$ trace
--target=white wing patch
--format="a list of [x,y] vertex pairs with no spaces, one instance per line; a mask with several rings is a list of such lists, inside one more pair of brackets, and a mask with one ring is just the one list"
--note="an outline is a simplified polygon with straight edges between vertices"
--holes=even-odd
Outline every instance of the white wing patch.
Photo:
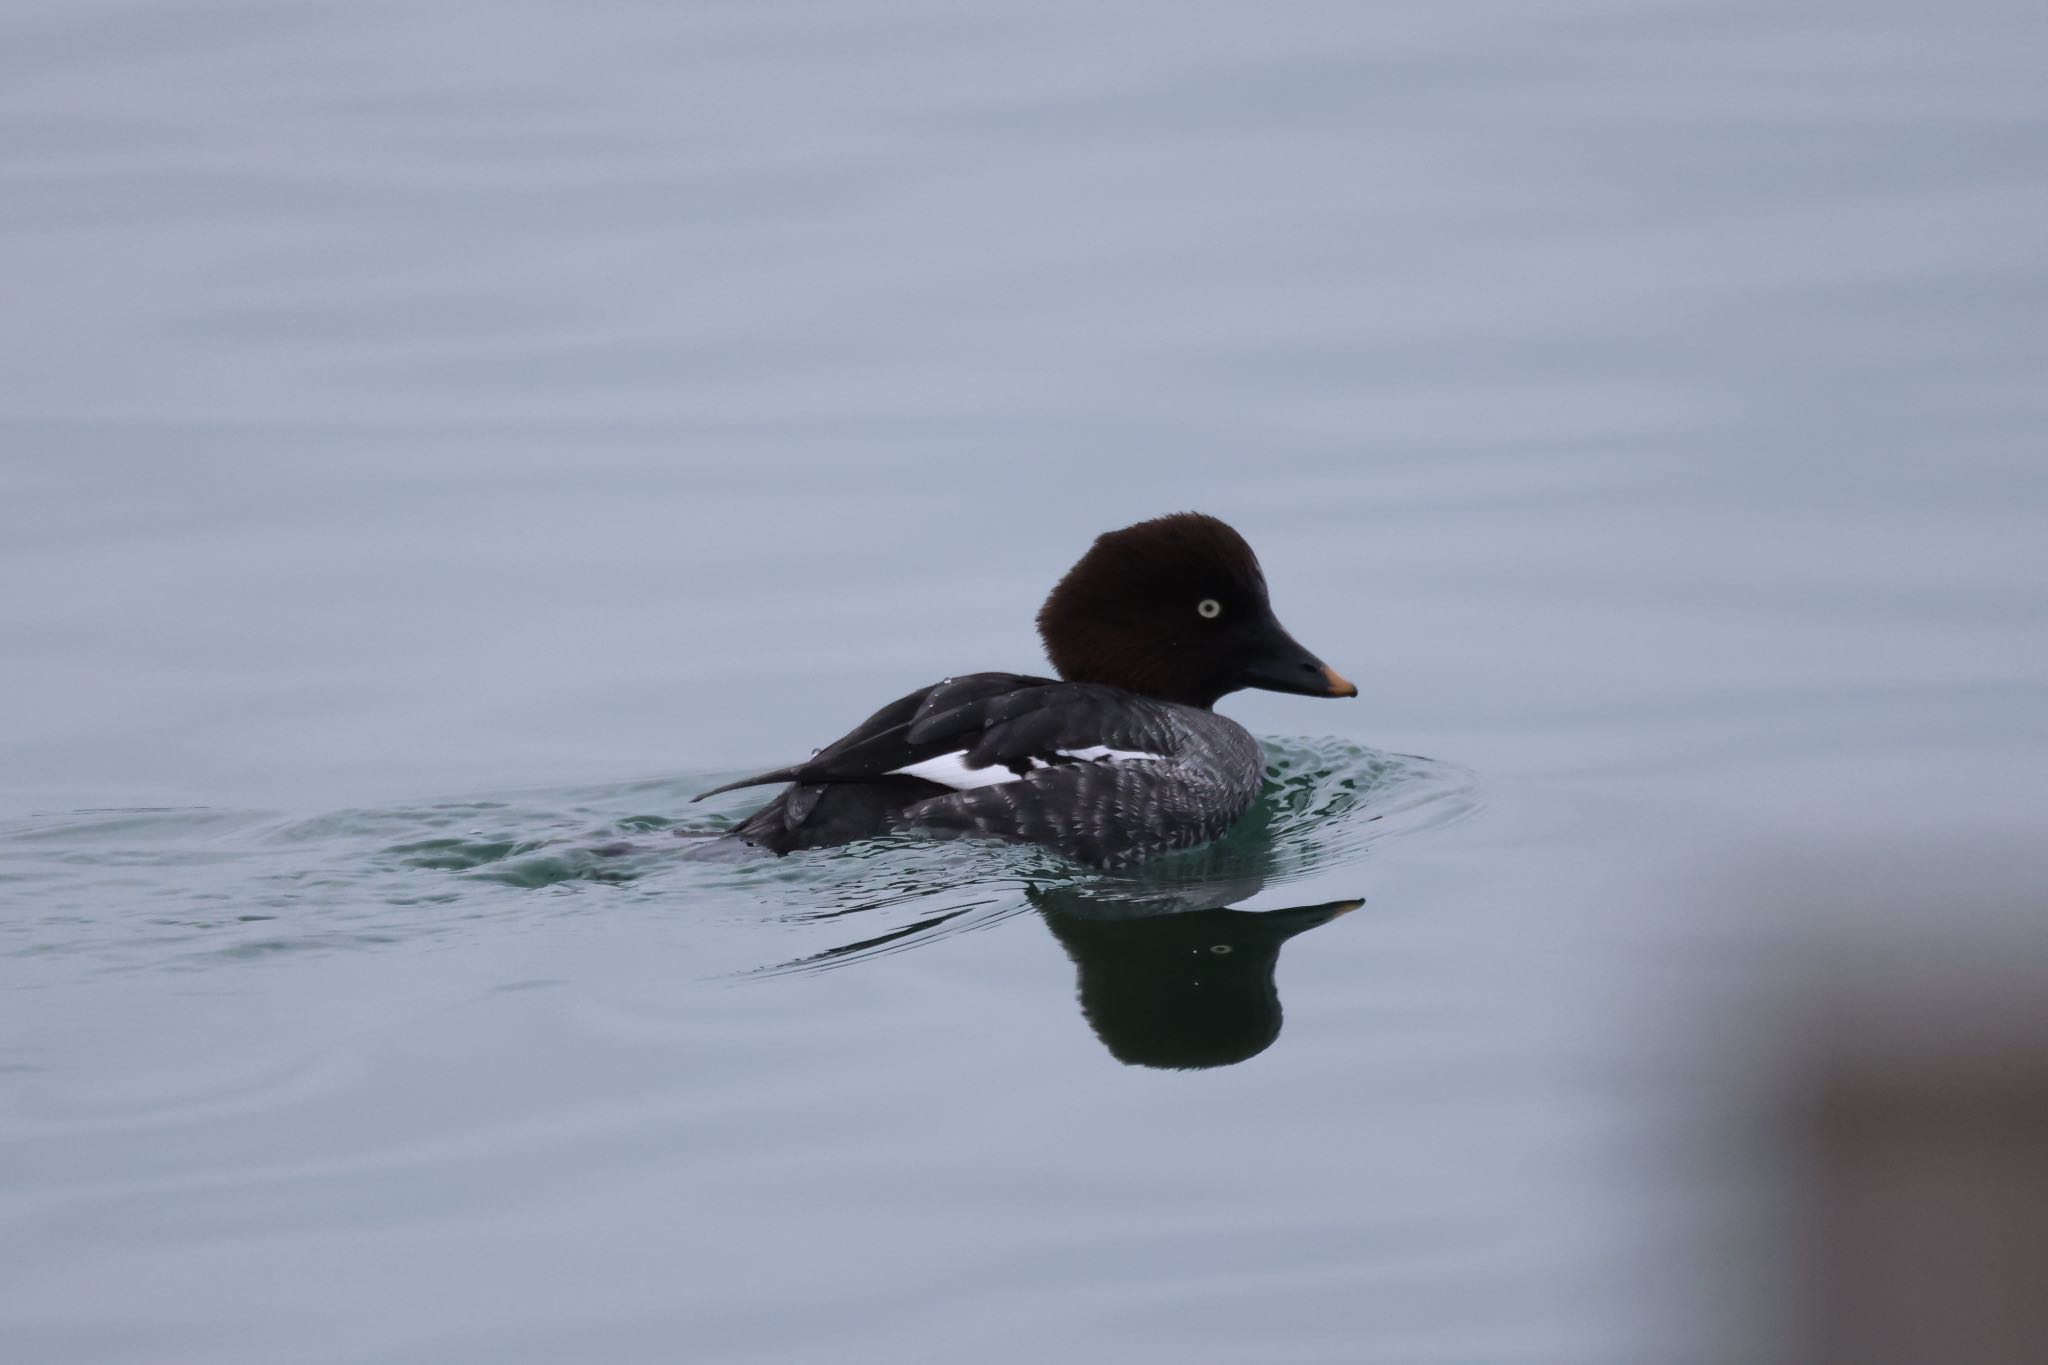
[[[1018,781],[1024,776],[999,763],[981,767],[969,767],[965,762],[967,751],[962,749],[891,770],[890,775],[905,775],[933,782],[957,790],[963,790]],[[1164,756],[1142,751],[1116,749],[1104,744],[1075,749],[1055,750],[1058,755],[1077,761],[1117,763],[1161,760]],[[1032,757],[1029,761],[1032,771],[1053,766],[1047,759]]]
[[1106,761],[1112,763],[1144,761],[1160,761],[1164,756],[1148,752],[1116,749],[1105,745],[1096,745],[1084,748],[1056,750],[1062,755],[1081,761],[1094,762]]
[[904,775],[923,779],[958,790],[965,790],[1019,780],[1021,775],[1000,764],[977,768],[968,767],[965,762],[967,751],[963,749],[892,770],[890,775]]

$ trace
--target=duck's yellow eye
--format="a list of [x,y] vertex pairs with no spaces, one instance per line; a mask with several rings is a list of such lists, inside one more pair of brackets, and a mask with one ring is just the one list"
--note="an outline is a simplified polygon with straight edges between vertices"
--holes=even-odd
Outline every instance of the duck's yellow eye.
[[1197,605],[1198,614],[1205,619],[1214,619],[1220,615],[1222,610],[1222,605],[1216,598],[1204,598]]

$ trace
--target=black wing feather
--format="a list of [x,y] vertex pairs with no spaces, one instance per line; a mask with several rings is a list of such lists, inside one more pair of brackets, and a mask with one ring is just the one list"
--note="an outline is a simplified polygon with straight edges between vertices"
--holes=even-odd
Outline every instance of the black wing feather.
[[[1161,762],[1096,762],[1080,756],[1099,746],[1171,761],[1181,754],[1189,736],[1185,709],[1106,687],[996,672],[962,676],[898,699],[807,761],[716,789],[785,781],[787,789],[734,828],[733,835],[778,853],[840,843],[896,830],[917,829],[942,837],[977,834],[1038,842],[1094,866],[1111,867],[1216,837],[1240,816],[1256,789],[1257,747],[1249,735],[1217,717],[1211,743],[1241,743],[1255,780],[1245,792],[1187,781]],[[1015,778],[959,790],[901,770],[955,753],[969,769],[1006,767]],[[1234,756],[1219,766],[1226,773],[1239,766]]]
[[749,786],[790,782],[859,782],[884,777],[905,766],[974,746],[990,719],[986,707],[1011,696],[1064,686],[1048,678],[993,672],[959,676],[904,696],[882,708],[845,735],[805,761],[715,787],[691,799],[696,800]]
[[1066,766],[1078,761],[1061,751],[1099,746],[1163,754],[1174,739],[1164,708],[1117,689],[1014,674],[984,673],[951,679],[893,702],[810,760],[714,788],[697,799],[742,787],[770,783],[850,783],[897,779],[901,769],[949,754],[964,753],[967,767],[1004,766],[1021,775],[1037,768]]
[[1164,706],[1113,688],[1079,683],[1046,682],[996,693],[931,714],[913,723],[905,733],[906,746],[881,772],[953,753],[963,753],[968,768],[1006,767],[1019,775],[1079,762],[1067,752],[1099,746],[1164,755],[1176,741]]

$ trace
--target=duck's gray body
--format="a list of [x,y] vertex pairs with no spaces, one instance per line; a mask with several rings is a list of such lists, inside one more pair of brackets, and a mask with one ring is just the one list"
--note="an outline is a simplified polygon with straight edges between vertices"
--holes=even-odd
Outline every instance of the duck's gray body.
[[830,846],[895,831],[922,831],[939,837],[982,836],[1033,842],[1095,867],[1117,867],[1217,838],[1244,816],[1260,790],[1263,757],[1256,741],[1242,726],[1205,708],[1144,697],[1111,687],[1003,673],[955,677],[897,700],[807,762],[730,785],[786,781],[787,789],[735,827],[731,836],[777,853]]

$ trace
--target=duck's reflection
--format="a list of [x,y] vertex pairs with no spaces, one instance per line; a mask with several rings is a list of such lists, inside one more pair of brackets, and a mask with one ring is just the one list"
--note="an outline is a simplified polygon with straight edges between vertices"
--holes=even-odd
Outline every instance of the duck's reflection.
[[1076,967],[1078,997],[1083,1016],[1110,1054],[1126,1064],[1169,1069],[1198,1069],[1234,1065],[1267,1050],[1280,1034],[1283,1012],[1274,976],[1280,948],[1287,940],[1356,908],[1362,901],[1346,900],[1280,910],[1252,912],[1220,907],[1160,911],[1151,905],[1032,894],[1033,905]]
[[[989,895],[773,968],[773,972],[818,970],[915,948],[1016,915],[1035,912],[1074,963],[1081,1013],[1110,1054],[1125,1064],[1170,1069],[1200,1069],[1234,1065],[1267,1050],[1280,1035],[1283,1013],[1274,975],[1282,944],[1363,904],[1358,900],[1340,900],[1278,910],[1250,911],[1229,908],[1261,892],[1272,869],[1271,842],[1254,836],[1136,875],[1027,886],[1021,904],[994,886]],[[870,901],[810,915],[853,923],[887,903]]]

